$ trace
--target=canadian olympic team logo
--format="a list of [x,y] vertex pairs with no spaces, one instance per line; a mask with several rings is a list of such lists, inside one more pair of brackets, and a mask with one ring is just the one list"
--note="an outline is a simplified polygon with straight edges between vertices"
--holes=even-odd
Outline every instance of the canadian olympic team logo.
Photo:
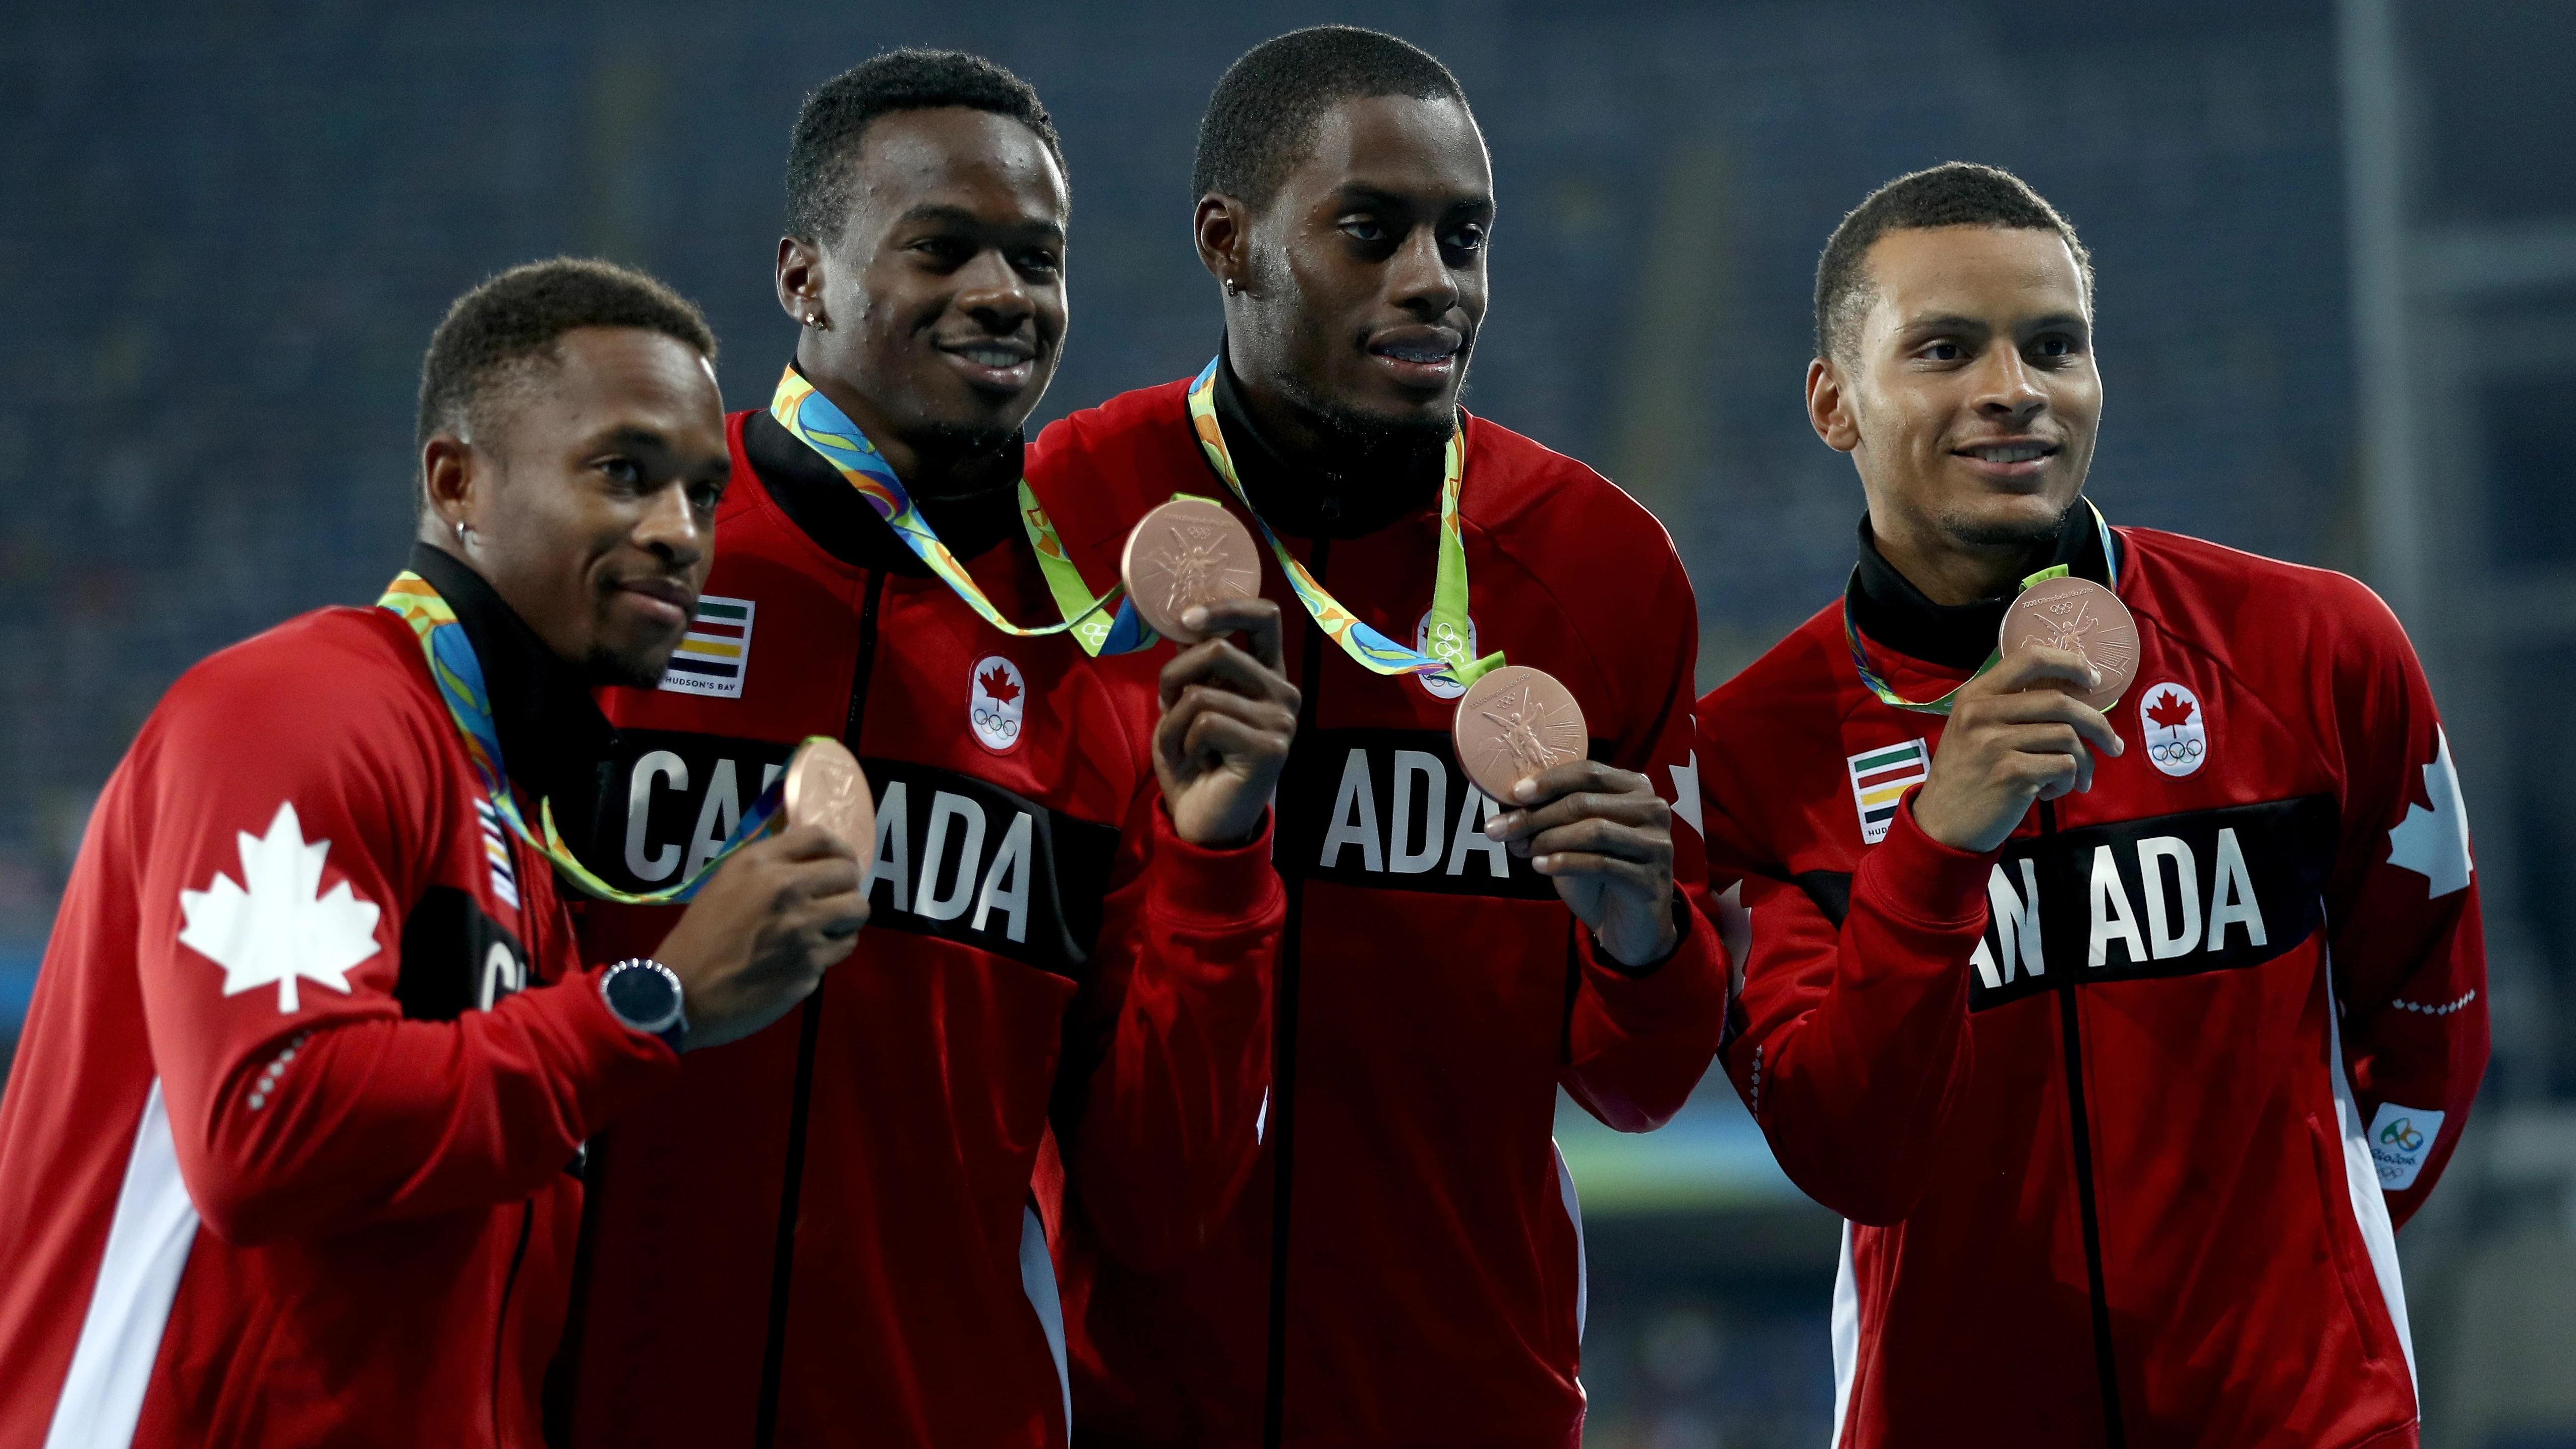
[[[1475,624],[1469,617],[1462,632],[1456,625],[1444,622],[1435,625],[1432,613],[1427,610],[1417,625],[1415,649],[1456,668],[1461,667],[1477,658]],[[1466,686],[1449,679],[1423,674],[1414,676],[1427,692],[1438,698],[1453,699],[1464,694]]]
[[995,753],[1007,753],[1021,741],[1025,706],[1025,680],[1019,668],[1008,659],[995,654],[977,661],[970,671],[970,728],[977,742]]
[[2167,682],[2153,686],[2139,694],[2139,713],[2149,760],[2157,770],[2172,778],[2194,774],[2206,760],[2209,747],[2204,710],[2195,693],[2179,683]]

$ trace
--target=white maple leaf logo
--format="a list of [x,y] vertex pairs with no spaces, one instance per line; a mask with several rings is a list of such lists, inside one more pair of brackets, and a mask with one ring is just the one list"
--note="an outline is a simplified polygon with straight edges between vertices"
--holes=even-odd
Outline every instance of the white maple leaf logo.
[[264,838],[237,833],[243,880],[240,884],[218,871],[206,891],[180,891],[184,923],[177,940],[219,964],[225,971],[224,995],[231,996],[275,982],[282,1014],[298,1011],[298,979],[310,980],[346,994],[348,970],[378,953],[374,932],[381,911],[375,904],[356,898],[345,880],[324,895],[318,890],[329,841],[305,842],[293,804],[282,803]]
[[2433,762],[2421,768],[2431,808],[2410,803],[2405,818],[2390,831],[2390,865],[2425,875],[2429,898],[2437,898],[2467,887],[2474,871],[2469,848],[2469,828],[2446,735],[2437,725],[2437,752]]

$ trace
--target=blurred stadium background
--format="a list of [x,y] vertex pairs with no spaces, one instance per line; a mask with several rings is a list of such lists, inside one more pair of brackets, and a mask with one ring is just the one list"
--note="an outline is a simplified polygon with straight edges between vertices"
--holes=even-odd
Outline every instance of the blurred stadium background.
[[[1813,441],[1798,404],[1813,256],[1841,211],[1891,175],[1954,156],[2012,166],[2071,214],[2096,252],[2109,413],[2091,490],[2110,516],[2356,572],[2390,596],[2429,660],[2471,796],[2489,924],[2498,1051],[2482,1106],[2441,1194],[2402,1238],[2432,1446],[2576,1446],[2576,818],[2553,785],[2576,681],[2547,663],[2576,642],[2576,91],[2576,9],[2559,4],[2237,0],[2042,7],[1995,3],[1364,3],[836,5],[800,12],[656,4],[339,6],[230,2],[10,8],[0,34],[0,594],[0,1045],[13,1038],[90,800],[161,690],[193,659],[303,609],[371,599],[404,547],[416,360],[446,299],[502,265],[568,251],[644,264],[704,303],[723,339],[728,397],[756,404],[793,343],[769,286],[785,133],[806,88],[883,46],[936,42],[984,51],[1033,79],[1063,126],[1076,197],[1069,356],[1041,419],[1196,368],[1217,340],[1215,294],[1188,250],[1186,177],[1196,118],[1214,77],[1242,47],[1295,25],[1338,19],[1394,30],[1442,55],[1467,85],[1491,141],[1503,211],[1471,406],[1608,470],[1667,520],[1698,582],[1705,686],[1733,671],[1840,588],[1861,500],[1846,463]],[[1826,1315],[1836,1223],[1793,1191],[1716,1075],[1663,1134],[1623,1140],[1568,1112],[1562,1138],[1584,1193],[1591,1248],[1590,1443],[1651,1449],[1821,1444],[1831,1412]]]

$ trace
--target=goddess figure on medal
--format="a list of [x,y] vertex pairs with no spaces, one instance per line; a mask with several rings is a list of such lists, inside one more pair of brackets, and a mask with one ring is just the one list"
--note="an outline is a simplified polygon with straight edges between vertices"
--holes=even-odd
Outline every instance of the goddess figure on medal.
[[1514,784],[1556,766],[1584,758],[1588,733],[1580,707],[1566,686],[1541,670],[1507,665],[1481,677],[1458,702],[1453,727],[1453,741],[1461,767],[1477,787],[1496,800],[1509,800]]

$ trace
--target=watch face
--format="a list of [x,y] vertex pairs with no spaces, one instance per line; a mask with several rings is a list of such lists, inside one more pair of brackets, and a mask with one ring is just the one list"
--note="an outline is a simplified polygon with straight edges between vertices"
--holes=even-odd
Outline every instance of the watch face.
[[628,1025],[642,1031],[659,1031],[671,1025],[678,1008],[677,992],[666,972],[638,964],[614,969],[605,981],[605,994],[612,1009]]

